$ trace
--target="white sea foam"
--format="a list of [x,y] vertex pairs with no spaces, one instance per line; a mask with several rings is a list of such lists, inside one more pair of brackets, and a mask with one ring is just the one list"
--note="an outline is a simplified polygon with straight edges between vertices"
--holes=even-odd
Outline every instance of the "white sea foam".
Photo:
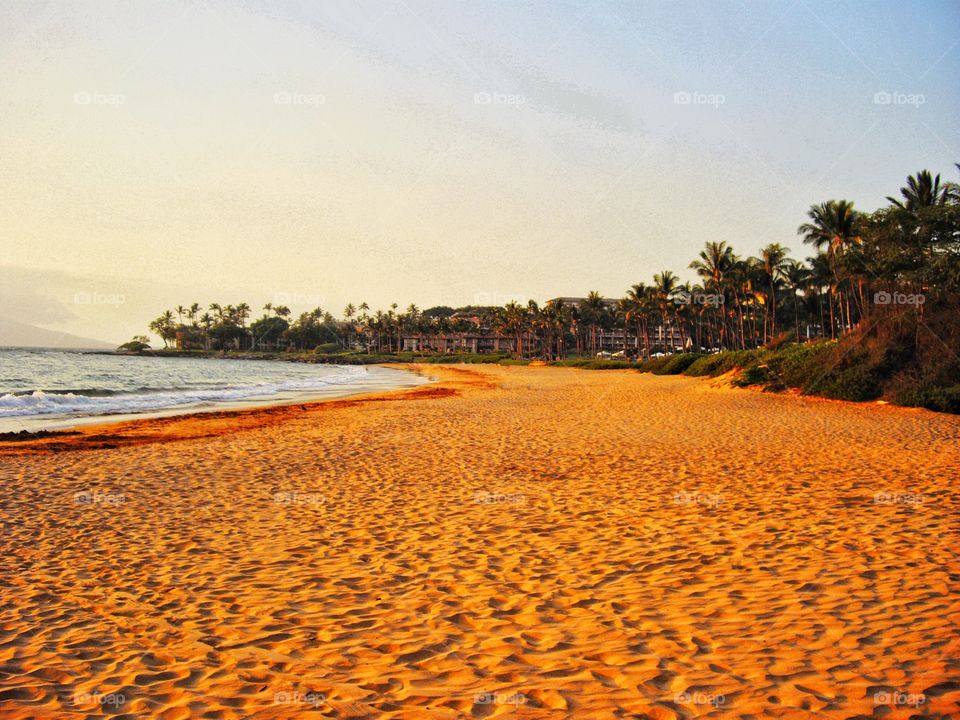
[[[193,406],[269,398],[276,395],[322,393],[334,386],[367,385],[371,379],[374,385],[380,384],[380,378],[372,378],[364,366],[296,365],[272,362],[264,371],[265,378],[260,381],[229,383],[224,380],[232,373],[224,373],[222,367],[216,377],[190,378],[193,387],[162,387],[131,390],[91,387],[71,392],[42,390],[13,392],[0,395],[0,419],[53,415],[82,416],[139,413]],[[243,361],[231,361],[226,370],[233,370],[245,380],[251,380],[252,368]],[[162,361],[177,367],[177,358]],[[187,370],[183,364],[178,369]],[[144,379],[149,385],[149,376]]]

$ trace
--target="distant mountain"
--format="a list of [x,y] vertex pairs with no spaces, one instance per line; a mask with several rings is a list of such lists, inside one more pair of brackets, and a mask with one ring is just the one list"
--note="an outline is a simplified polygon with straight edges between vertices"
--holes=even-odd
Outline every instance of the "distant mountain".
[[66,333],[49,330],[32,325],[0,317],[0,346],[27,347],[75,348],[90,349],[112,349],[116,346],[102,341]]

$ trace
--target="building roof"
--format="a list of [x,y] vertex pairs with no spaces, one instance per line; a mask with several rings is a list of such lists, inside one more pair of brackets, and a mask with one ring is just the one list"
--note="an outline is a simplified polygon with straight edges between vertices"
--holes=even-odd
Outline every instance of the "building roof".
[[[556,297],[558,298],[553,298],[547,301],[549,303],[554,303],[561,302],[565,305],[570,306],[570,305],[579,306],[587,302],[587,297]],[[606,298],[601,298],[604,304],[612,306],[618,303],[618,299]]]

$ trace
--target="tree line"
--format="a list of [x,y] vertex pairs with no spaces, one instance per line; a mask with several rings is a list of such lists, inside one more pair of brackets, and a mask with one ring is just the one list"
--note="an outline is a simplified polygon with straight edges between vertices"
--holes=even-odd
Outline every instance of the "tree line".
[[347,305],[339,319],[319,307],[293,318],[289,307],[267,303],[261,316],[251,322],[251,306],[210,304],[205,310],[197,303],[165,311],[148,326],[168,346],[176,343],[186,349],[350,350],[383,353],[400,352],[403,336],[417,336],[428,346],[430,337],[474,333],[510,337],[516,357],[554,359],[597,352],[605,335],[617,334],[629,354],[643,358],[684,350],[704,352],[755,348],[776,340],[836,339],[877,318],[921,318],[933,308],[953,306],[960,288],[960,186],[924,170],[910,177],[886,205],[872,212],[859,212],[849,200],[829,200],[811,207],[796,233],[812,254],[803,261],[794,258],[782,243],[768,243],[754,256],[740,256],[727,241],[709,241],[689,266],[697,276],[696,282],[684,282],[670,269],[655,274],[650,283],[638,282],[616,301],[591,291],[581,302],[511,303],[501,306],[435,307],[423,310],[412,304],[402,311],[396,303],[386,310],[372,310],[366,302]]

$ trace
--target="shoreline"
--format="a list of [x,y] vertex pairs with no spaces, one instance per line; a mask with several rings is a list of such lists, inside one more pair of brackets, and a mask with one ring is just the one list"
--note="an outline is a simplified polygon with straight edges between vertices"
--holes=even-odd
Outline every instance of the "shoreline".
[[[696,355],[702,360],[713,358],[722,362],[721,358],[744,354],[744,350],[727,350],[716,353],[677,353],[660,356],[643,361],[604,360],[590,357],[550,361],[530,359],[516,360],[501,354],[422,354],[408,353],[387,355],[363,353],[341,354],[317,354],[313,352],[176,350],[160,350],[147,352],[121,351],[101,351],[93,354],[127,357],[188,358],[238,360],[253,360],[307,364],[329,364],[371,366],[447,365],[451,364],[525,366],[575,367],[587,370],[629,370],[657,375],[680,375],[699,378],[729,380],[731,387],[795,396],[879,406],[884,405],[909,409],[923,409],[934,413],[960,415],[960,387],[931,386],[912,398],[903,399],[882,391],[864,393],[855,386],[812,389],[785,382],[775,376],[768,376],[766,363],[753,359],[742,359],[725,371],[692,374],[686,371],[690,363],[685,364],[681,370],[660,373],[658,365],[674,362],[683,356]],[[800,348],[826,345],[826,339],[812,345],[808,342],[785,346]],[[818,382],[826,380],[833,367],[815,374]],[[760,373],[760,377],[747,378],[750,373]],[[758,353],[764,348],[756,348],[748,352]],[[770,351],[774,356],[780,351]]]
[[323,402],[359,395],[364,395],[382,392],[394,392],[429,383],[430,379],[408,367],[379,365],[369,367],[397,371],[409,376],[417,376],[418,380],[406,379],[399,373],[391,383],[379,378],[368,378],[353,385],[331,384],[323,388],[316,388],[306,391],[286,391],[236,400],[206,401],[202,403],[177,405],[140,412],[122,412],[93,415],[62,415],[54,413],[43,415],[18,416],[0,419],[0,443],[22,434],[52,433],[75,430],[86,427],[111,425],[146,420],[213,413],[226,413],[253,409]]
[[[200,410],[138,413],[125,416],[89,417],[83,422],[55,428],[0,432],[0,456],[84,449],[112,448],[122,444],[139,444],[201,438],[286,422],[297,418],[299,412],[308,415],[325,407],[350,407],[354,401],[363,403],[410,398],[436,398],[456,395],[465,375],[480,375],[475,363],[382,363],[372,366],[403,371],[424,378],[424,382],[408,386],[331,393],[327,396],[277,399],[251,404],[240,401]],[[809,408],[826,407],[846,408],[854,412],[938,418],[956,418],[960,424],[960,416],[919,407],[902,406],[880,400],[860,402],[804,394],[795,389],[773,392],[758,386],[737,386],[731,382],[734,372],[718,376],[657,375],[639,372],[636,368],[624,368],[619,371],[602,371],[600,375],[631,374],[667,384],[678,381],[686,384],[692,392],[703,390],[777,398]],[[581,368],[540,367],[534,371],[551,370],[570,373],[584,372]],[[494,366],[509,372],[516,366]],[[219,427],[215,432],[209,429],[213,423]],[[179,423],[186,429],[179,431]]]
[[138,415],[125,419],[92,422],[63,429],[0,433],[0,457],[55,453],[80,450],[108,449],[209,438],[282,424],[294,420],[312,417],[328,410],[351,407],[361,404],[407,399],[432,399],[455,394],[450,382],[428,376],[424,368],[399,368],[424,378],[424,382],[411,385],[343,393],[335,396],[278,402],[241,407],[214,408],[201,412]]

